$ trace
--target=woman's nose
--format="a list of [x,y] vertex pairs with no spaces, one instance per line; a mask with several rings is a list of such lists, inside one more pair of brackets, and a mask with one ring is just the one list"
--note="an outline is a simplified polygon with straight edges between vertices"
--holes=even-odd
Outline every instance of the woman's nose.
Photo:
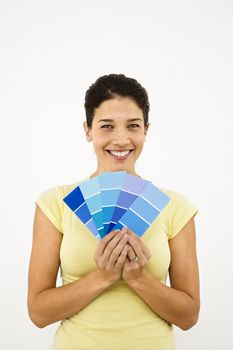
[[115,132],[113,140],[113,144],[116,146],[118,146],[122,148],[130,144],[130,140],[129,137],[127,133],[127,131],[123,130],[119,130],[115,131]]

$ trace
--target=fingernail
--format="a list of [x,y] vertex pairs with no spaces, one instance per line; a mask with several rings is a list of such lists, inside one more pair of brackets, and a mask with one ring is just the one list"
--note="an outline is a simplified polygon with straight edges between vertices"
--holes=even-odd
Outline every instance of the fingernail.
[[127,227],[123,227],[121,231],[123,234],[127,232]]

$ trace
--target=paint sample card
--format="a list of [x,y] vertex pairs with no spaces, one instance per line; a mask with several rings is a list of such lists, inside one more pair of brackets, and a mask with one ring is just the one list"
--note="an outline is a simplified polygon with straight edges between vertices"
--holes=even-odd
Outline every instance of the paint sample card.
[[115,208],[115,206],[119,196],[124,180],[127,173],[123,171],[119,172],[110,172],[102,173],[98,176],[99,180],[101,196],[102,200],[103,224],[104,228],[104,235],[106,235],[109,231],[109,227]]
[[102,202],[100,188],[99,180],[97,176],[93,178],[80,184],[79,187],[82,194],[89,210],[95,224],[96,228],[102,238],[104,234],[103,219]]
[[118,172],[107,172],[86,181],[82,183],[66,196],[63,200],[88,229],[99,239],[103,238],[107,234],[114,229],[121,228],[125,226],[129,228],[141,237],[151,224],[157,217],[168,203],[170,199],[167,195],[149,181],[136,176],[130,175],[123,171]]
[[137,198],[123,215],[115,226],[114,228],[118,228],[120,229],[125,226],[128,227],[140,237],[142,236],[147,229],[160,213],[169,202],[170,198],[163,192],[158,188],[151,183],[149,183],[142,191]]
[[99,237],[99,233],[97,229],[91,214],[88,208],[83,195],[81,191],[79,186],[76,188],[63,199],[63,200],[70,208],[74,213],[91,231],[98,239]]
[[150,182],[139,177],[126,174],[124,180],[119,196],[115,205],[115,209],[109,226],[109,233],[119,221],[120,219],[129,208],[139,195],[145,187],[146,185],[150,183]]

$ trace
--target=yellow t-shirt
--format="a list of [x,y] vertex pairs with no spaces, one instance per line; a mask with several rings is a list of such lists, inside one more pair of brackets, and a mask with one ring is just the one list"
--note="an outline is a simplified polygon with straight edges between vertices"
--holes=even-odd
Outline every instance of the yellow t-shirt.
[[[147,305],[124,281],[119,281],[109,288],[77,314],[61,322],[54,339],[52,350],[82,350],[86,349],[93,350],[173,350],[174,344],[172,325],[159,317]],[[97,267],[93,257],[99,241],[86,227],[63,201],[64,197],[82,182],[89,179],[86,178],[71,185],[54,187],[42,193],[36,201],[38,205],[63,236],[60,253],[61,267],[61,276],[64,284],[74,282]],[[184,196],[177,192],[167,189],[159,188],[169,196],[171,200],[147,230],[141,238],[149,248],[152,254],[147,266],[147,270],[160,281],[165,284],[170,262],[170,253],[168,240],[176,236],[184,226],[198,211]]]

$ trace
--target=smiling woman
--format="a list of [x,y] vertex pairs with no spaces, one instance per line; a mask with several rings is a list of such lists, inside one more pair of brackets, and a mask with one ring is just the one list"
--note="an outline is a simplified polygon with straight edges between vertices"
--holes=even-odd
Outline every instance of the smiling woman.
[[[86,120],[83,124],[87,141],[92,142],[96,156],[97,166],[93,173],[86,178],[71,185],[54,187],[42,193],[37,199],[34,222],[33,243],[29,270],[28,309],[31,320],[39,327],[44,327],[57,321],[61,321],[53,342],[53,350],[80,350],[84,349],[105,350],[113,349],[120,350],[132,349],[137,350],[171,350],[175,349],[172,324],[186,330],[190,328],[197,322],[199,311],[199,282],[196,250],[194,217],[198,211],[184,196],[172,190],[160,189],[172,199],[165,208],[152,223],[141,238],[128,228],[124,228],[120,231],[112,231],[99,241],[94,236],[63,202],[63,198],[83,182],[104,172],[125,171],[134,176],[139,176],[136,170],[136,163],[142,151],[149,125],[148,121],[149,107],[147,92],[135,79],[126,77],[122,74],[110,74],[99,78],[86,92],[85,100]],[[63,286],[57,287],[56,281],[60,266]],[[166,286],[166,279],[169,272],[170,286]]]
[[149,126],[144,124],[143,115],[142,111],[137,104],[132,98],[119,96],[103,102],[95,109],[95,113],[92,122],[91,127],[89,127],[87,122],[84,123],[84,127],[88,142],[93,141],[93,145],[97,158],[97,169],[93,176],[95,176],[104,171],[113,171],[124,170],[133,175],[136,175],[135,164],[142,151],[146,133]]

